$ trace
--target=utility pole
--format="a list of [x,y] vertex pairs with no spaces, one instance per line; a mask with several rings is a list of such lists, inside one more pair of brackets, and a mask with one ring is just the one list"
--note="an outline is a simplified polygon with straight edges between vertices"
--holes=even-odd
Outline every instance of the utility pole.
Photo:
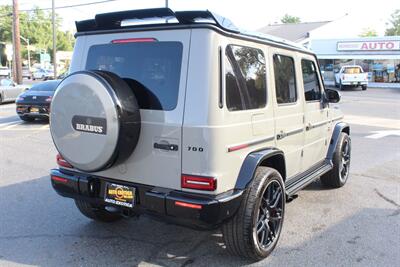
[[19,18],[19,11],[18,0],[13,0],[13,32],[12,36],[13,42],[13,75],[14,81],[18,84],[22,84],[22,71],[21,60],[20,43],[20,39]]
[[53,40],[53,59],[54,75],[54,79],[58,78],[57,77],[57,67],[56,50],[56,31],[55,14],[55,0],[52,0],[52,22]]
[[169,5],[168,4],[168,0],[165,0],[165,6],[167,9]]

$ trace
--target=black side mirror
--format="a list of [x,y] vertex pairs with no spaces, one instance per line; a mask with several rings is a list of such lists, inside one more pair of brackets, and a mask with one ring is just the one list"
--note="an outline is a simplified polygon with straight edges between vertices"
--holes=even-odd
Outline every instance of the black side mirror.
[[329,103],[338,103],[340,101],[341,97],[340,93],[336,90],[330,89],[325,89],[325,97]]

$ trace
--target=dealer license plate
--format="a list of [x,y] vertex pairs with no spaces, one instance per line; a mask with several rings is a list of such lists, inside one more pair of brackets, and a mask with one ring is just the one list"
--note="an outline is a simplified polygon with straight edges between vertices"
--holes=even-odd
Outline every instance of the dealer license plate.
[[127,186],[111,183],[106,183],[105,198],[105,202],[125,207],[131,208],[134,206],[135,194],[135,188]]
[[38,113],[39,112],[39,108],[32,107],[30,110],[31,113]]

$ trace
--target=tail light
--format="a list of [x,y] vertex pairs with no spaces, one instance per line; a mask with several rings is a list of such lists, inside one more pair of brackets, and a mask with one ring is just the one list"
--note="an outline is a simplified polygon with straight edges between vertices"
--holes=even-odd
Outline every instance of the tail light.
[[68,182],[68,179],[57,176],[53,176],[52,174],[51,179],[57,182],[66,183]]
[[56,159],[58,165],[62,167],[71,168],[73,168],[73,166],[69,163],[59,154],[57,154]]
[[175,205],[178,206],[187,208],[196,209],[202,209],[202,205],[189,203],[180,201],[175,201]]
[[47,102],[51,102],[52,98],[52,96],[50,96],[44,100]]
[[217,181],[215,178],[211,177],[194,176],[190,175],[182,175],[181,178],[181,187],[183,188],[201,190],[211,191],[215,191],[217,186]]

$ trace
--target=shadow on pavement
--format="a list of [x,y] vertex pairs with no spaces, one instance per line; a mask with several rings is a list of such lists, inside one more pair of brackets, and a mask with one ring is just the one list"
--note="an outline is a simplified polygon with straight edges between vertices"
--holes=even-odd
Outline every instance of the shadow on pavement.
[[[225,250],[221,234],[218,230],[201,232],[152,220],[146,217],[141,217],[137,220],[125,220],[112,224],[94,222],[82,216],[75,207],[72,200],[60,197],[51,188],[49,177],[45,176],[31,181],[0,187],[0,264],[23,264],[45,266],[73,265],[78,266],[134,266],[142,264],[156,264],[164,266],[234,266],[245,265],[251,263],[231,256]],[[399,232],[383,231],[379,228],[386,224],[394,225],[400,216],[393,216],[393,209],[362,209],[331,227],[321,223],[317,228],[295,218],[299,210],[289,204],[281,241],[274,253],[267,259],[255,265],[285,266],[318,265],[336,266],[341,265],[383,265],[387,266],[400,261],[399,250]],[[306,224],[300,228],[312,228],[309,233],[296,232],[293,228],[294,224]],[[285,240],[298,239],[300,235],[300,241],[292,246],[285,245]],[[391,244],[393,251],[387,251],[387,241]],[[367,220],[370,224],[364,225]]]

